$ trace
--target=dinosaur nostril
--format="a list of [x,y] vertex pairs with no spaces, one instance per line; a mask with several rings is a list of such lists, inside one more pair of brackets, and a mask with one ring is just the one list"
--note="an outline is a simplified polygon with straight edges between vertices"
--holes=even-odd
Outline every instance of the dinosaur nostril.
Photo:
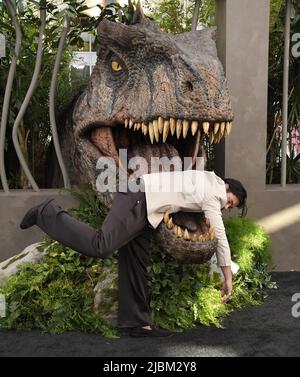
[[187,89],[190,91],[193,91],[194,87],[193,89],[193,84],[189,81],[188,80],[185,84]]

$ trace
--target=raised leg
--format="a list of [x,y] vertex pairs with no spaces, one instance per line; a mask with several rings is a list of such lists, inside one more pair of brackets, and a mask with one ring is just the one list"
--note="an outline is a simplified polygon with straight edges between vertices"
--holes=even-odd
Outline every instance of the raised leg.
[[144,192],[136,193],[117,193],[112,206],[100,229],[97,230],[78,220],[73,217],[62,208],[54,199],[39,207],[37,211],[36,225],[52,238],[82,254],[89,256],[100,258],[104,258],[109,256],[116,250],[120,248],[142,233],[148,226],[147,220],[146,203]]

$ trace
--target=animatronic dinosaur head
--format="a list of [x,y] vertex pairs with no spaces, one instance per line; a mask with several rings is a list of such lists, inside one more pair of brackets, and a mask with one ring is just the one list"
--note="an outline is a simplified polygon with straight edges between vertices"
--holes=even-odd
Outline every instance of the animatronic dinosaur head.
[[[96,163],[100,156],[112,157],[119,167],[119,149],[127,149],[128,160],[134,156],[143,156],[147,161],[150,169],[141,173],[149,173],[151,168],[151,157],[168,157],[177,160],[174,169],[180,169],[184,157],[192,157],[191,167],[195,167],[196,157],[201,155],[201,138],[208,134],[210,142],[218,142],[230,132],[233,116],[227,85],[222,66],[218,58],[214,38],[215,29],[207,29],[175,35],[168,34],[160,30],[149,20],[143,16],[142,11],[138,8],[131,26],[104,20],[100,22],[97,30],[100,46],[96,63],[86,90],[77,101],[73,115],[73,120],[76,146],[79,150],[81,170],[94,183],[97,175]],[[171,222],[166,214],[165,219],[165,229],[170,237],[182,236],[182,240],[192,239],[199,242],[205,242],[214,238],[213,232],[202,217],[187,212],[174,216]],[[111,200],[109,193],[98,196],[104,204],[109,204]],[[128,169],[128,175],[132,174],[134,169]],[[174,226],[176,220],[179,226]]]

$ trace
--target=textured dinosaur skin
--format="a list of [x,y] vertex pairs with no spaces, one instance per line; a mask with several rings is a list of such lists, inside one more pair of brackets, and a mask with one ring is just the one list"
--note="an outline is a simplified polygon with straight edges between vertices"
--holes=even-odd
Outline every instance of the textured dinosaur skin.
[[[208,29],[176,35],[167,34],[158,29],[152,22],[144,17],[141,10],[137,10],[132,25],[126,25],[105,20],[101,21],[97,29],[100,45],[97,55],[97,60],[87,88],[77,100],[72,117],[73,128],[69,143],[67,155],[72,182],[89,181],[95,186],[97,174],[96,163],[100,156],[112,157],[119,167],[119,148],[125,148],[128,152],[128,157],[143,156],[149,163],[151,157],[173,157],[176,161],[174,169],[181,169],[181,161],[188,156],[192,158],[191,168],[195,168],[195,158],[202,155],[201,143],[205,137],[206,142],[219,142],[223,136],[229,134],[233,117],[227,85],[222,66],[217,56],[214,29]],[[190,214],[183,215],[180,222],[180,213],[176,220],[182,228],[174,227],[176,216],[167,216],[156,231],[162,245],[168,248],[198,250],[201,242],[201,249],[211,251],[216,248],[216,240],[213,231],[205,221],[204,217],[200,218]],[[101,202],[109,207],[113,198],[113,193],[98,193]],[[135,170],[125,168],[129,177]],[[145,170],[136,175],[151,171]],[[163,168],[151,168],[156,171]],[[184,232],[186,227],[189,233]]]

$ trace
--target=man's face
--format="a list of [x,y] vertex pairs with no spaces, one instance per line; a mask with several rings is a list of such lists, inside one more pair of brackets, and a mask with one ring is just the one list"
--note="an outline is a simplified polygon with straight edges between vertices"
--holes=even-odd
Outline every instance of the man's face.
[[230,192],[227,192],[227,201],[224,208],[227,209],[233,208],[238,206],[239,204],[239,198],[238,200],[237,196]]
[[228,191],[229,186],[226,183],[227,197],[227,201],[224,207],[226,209],[228,209],[236,207],[239,205],[239,200],[236,195],[235,195],[231,192]]

